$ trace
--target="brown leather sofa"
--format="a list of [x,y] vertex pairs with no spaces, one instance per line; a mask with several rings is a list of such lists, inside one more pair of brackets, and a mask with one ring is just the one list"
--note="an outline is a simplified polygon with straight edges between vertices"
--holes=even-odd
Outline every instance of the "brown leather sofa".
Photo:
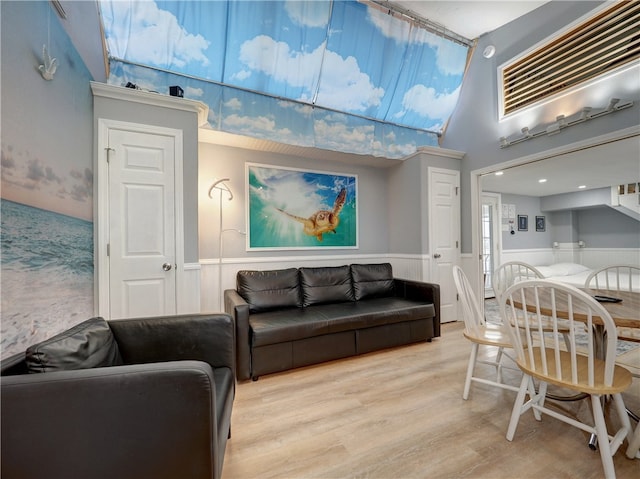
[[431,339],[440,336],[440,285],[394,278],[390,263],[377,264],[355,264],[336,267],[300,268],[265,271],[238,271],[237,276],[237,290],[225,290],[225,310],[234,317],[236,326],[236,373],[239,380],[251,378],[255,381],[261,375],[405,344]]
[[235,389],[234,366],[234,327],[229,314],[216,314],[105,321],[101,318],[93,318],[1,362],[0,385],[2,449],[1,447],[1,478],[52,478],[130,479],[220,478],[227,439],[230,434],[230,422]]

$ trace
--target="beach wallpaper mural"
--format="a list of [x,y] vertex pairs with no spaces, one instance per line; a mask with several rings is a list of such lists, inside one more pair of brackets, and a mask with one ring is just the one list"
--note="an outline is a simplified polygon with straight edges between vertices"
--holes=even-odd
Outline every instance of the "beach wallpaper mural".
[[247,246],[249,250],[282,249],[358,248],[357,218],[357,177],[352,175],[252,164],[247,164],[247,196],[249,233],[247,237]]
[[[93,242],[92,99],[89,86],[90,74],[63,29],[49,2],[1,2],[3,64],[12,68],[2,68],[1,221],[1,356],[5,358],[93,316]],[[57,57],[58,67],[52,80],[44,80],[37,68],[42,59],[43,43],[48,43],[52,56]]]

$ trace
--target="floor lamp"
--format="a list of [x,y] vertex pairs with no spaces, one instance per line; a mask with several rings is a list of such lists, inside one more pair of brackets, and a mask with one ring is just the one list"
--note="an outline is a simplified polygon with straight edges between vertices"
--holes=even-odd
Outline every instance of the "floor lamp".
[[230,188],[226,182],[231,180],[228,178],[223,178],[214,182],[209,189],[208,195],[212,200],[214,190],[218,190],[219,208],[218,251],[218,259],[219,263],[218,272],[219,302],[219,307],[221,311],[225,310],[222,304],[222,286],[221,282],[222,272],[222,235],[223,231],[222,226],[223,226],[222,209],[222,196],[224,192],[228,192],[228,201],[233,200],[233,194]]

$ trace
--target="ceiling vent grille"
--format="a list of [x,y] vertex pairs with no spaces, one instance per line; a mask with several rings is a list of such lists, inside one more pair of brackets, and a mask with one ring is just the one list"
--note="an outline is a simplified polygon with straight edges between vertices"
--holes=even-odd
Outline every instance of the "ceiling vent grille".
[[515,62],[502,68],[503,101],[504,115],[509,114],[618,68],[640,57],[640,0],[617,2],[612,6]]

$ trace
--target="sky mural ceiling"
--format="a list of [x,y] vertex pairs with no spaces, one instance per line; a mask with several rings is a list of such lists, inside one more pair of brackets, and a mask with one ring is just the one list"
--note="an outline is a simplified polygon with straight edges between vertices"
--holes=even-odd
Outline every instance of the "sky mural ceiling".
[[466,61],[467,48],[419,28],[368,5],[354,1],[143,1],[101,0],[100,4],[110,59],[110,83],[120,85],[130,82],[144,89],[166,94],[170,85],[182,86],[185,97],[202,101],[210,107],[209,122],[214,129],[298,145],[395,158],[407,155],[424,145],[437,146],[437,137],[456,105]]

